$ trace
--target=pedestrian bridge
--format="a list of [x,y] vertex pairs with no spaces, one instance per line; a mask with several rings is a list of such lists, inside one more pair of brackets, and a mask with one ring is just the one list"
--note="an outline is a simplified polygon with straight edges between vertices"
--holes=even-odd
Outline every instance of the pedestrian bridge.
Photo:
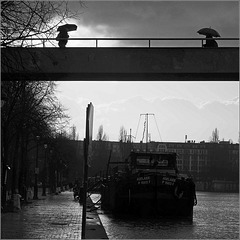
[[197,80],[201,81],[208,80],[239,80],[239,47],[233,47],[206,48],[198,47],[151,47],[149,41],[149,46],[145,47],[96,47],[67,47],[63,49],[56,47],[34,48],[36,47],[28,48],[10,47],[1,49],[2,69],[2,80],[7,79],[35,79],[58,80],[160,80],[172,80],[176,81],[181,80]]

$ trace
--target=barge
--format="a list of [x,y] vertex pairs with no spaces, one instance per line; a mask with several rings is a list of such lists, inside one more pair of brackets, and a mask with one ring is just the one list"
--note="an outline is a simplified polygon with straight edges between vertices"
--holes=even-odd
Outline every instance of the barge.
[[179,173],[176,162],[177,157],[176,153],[164,152],[150,152],[144,151],[140,152],[132,151],[127,159],[119,165],[119,162],[113,174],[107,176],[101,186],[101,208],[109,210],[115,213],[124,213],[145,216],[168,217],[175,217],[186,218],[192,220],[193,216],[193,208],[197,203],[195,189],[195,185],[191,177]]

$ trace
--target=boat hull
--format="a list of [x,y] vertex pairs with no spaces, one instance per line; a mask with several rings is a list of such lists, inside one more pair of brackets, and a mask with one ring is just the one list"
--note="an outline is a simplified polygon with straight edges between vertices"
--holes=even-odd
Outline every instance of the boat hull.
[[170,186],[160,186],[156,188],[150,185],[140,186],[129,186],[120,184],[110,182],[108,185],[103,188],[101,192],[102,198],[102,209],[107,209],[112,211],[116,213],[124,213],[142,216],[169,217],[178,217],[192,219],[193,215],[193,202],[191,196],[190,198],[187,192],[179,197],[175,195],[174,188]]
[[132,152],[127,160],[123,169],[117,169],[114,174],[108,176],[102,186],[101,192],[102,198],[102,208],[110,210],[119,213],[125,213],[137,215],[148,216],[181,217],[192,219],[193,213],[193,207],[196,202],[195,185],[191,178],[185,176],[179,173],[176,167],[176,153],[162,153],[140,152]]
[[177,217],[188,217],[192,218],[193,210],[193,206],[189,205],[189,201],[186,199],[176,199],[168,197],[170,198],[168,199],[159,197],[156,199],[152,198],[132,196],[129,204],[129,198],[125,197],[119,197],[116,201],[116,206],[114,210],[116,212],[122,213],[120,212],[130,213],[135,215],[148,216],[152,216]]

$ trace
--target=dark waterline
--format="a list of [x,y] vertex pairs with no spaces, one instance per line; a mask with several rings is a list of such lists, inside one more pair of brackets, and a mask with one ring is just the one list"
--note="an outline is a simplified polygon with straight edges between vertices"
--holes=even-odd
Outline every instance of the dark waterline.
[[100,210],[99,215],[108,235],[109,239],[239,239],[239,193],[221,193],[197,192],[198,204],[194,209],[193,221],[166,219],[160,219],[140,218],[125,216],[117,217],[109,213]]

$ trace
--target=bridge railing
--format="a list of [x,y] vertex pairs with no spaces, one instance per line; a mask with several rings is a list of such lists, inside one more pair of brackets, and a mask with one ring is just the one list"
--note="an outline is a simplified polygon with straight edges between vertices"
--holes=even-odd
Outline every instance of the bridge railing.
[[[204,41],[210,38],[202,38],[69,38],[66,40],[70,41],[77,41],[78,45],[80,42],[89,41],[94,42],[94,47],[99,48],[97,47],[101,47],[99,43],[105,42],[115,41],[120,42],[118,41],[125,42],[130,42],[134,43],[135,41],[135,46],[130,44],[132,48],[133,47],[137,47],[137,46],[136,42],[141,43],[139,42],[144,43],[139,45],[139,47],[149,47],[149,48],[158,46],[159,48],[161,45],[159,42],[164,42],[166,47],[166,42],[168,42],[172,41],[176,43],[177,41],[179,42],[188,41],[188,42],[192,41],[196,41],[200,42],[200,46],[203,46]],[[25,46],[41,46],[46,47],[46,43],[52,43],[48,46],[55,46],[57,43],[56,38],[28,38],[22,39],[1,39],[1,42],[3,43],[7,41],[13,42],[14,41],[21,41],[22,45]],[[217,42],[224,41],[230,41],[234,42],[236,46],[239,46],[239,38],[214,38]],[[64,38],[59,38],[59,40],[65,40]],[[34,44],[34,41],[38,42]],[[104,45],[105,48],[108,45]],[[111,44],[109,47],[113,47]],[[153,45],[153,44],[155,41],[155,45]],[[119,47],[124,47],[120,45]],[[157,44],[156,44],[157,41],[159,43]],[[114,47],[117,47],[115,44]],[[0,45],[4,46],[4,44]],[[125,47],[126,45],[123,46]]]

